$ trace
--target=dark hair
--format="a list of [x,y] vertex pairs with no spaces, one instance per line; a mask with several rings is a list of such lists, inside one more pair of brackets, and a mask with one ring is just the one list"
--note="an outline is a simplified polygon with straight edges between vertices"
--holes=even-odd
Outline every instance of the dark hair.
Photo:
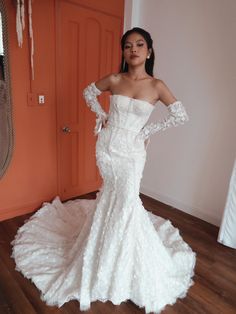
[[[122,37],[121,40],[121,48],[123,53],[124,49],[124,48],[126,40],[129,35],[133,33],[137,33],[141,35],[145,40],[147,44],[148,49],[152,48],[151,49],[151,54],[149,59],[146,59],[145,68],[146,72],[150,75],[153,76],[153,71],[155,56],[153,48],[153,41],[149,33],[143,29],[138,27],[134,27],[126,32]],[[122,58],[120,68],[120,73],[127,72],[128,72],[128,64],[125,62],[123,54],[122,53]]]

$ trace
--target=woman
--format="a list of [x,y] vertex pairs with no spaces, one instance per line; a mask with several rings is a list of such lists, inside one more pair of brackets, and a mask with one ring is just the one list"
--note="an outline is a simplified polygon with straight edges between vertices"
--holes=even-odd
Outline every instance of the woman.
[[[167,304],[174,304],[177,298],[184,298],[189,287],[194,283],[191,278],[194,274],[196,255],[180,236],[179,230],[173,227],[170,221],[157,216],[145,210],[139,197],[139,188],[146,157],[146,146],[151,135],[160,130],[181,124],[189,119],[181,102],[174,97],[163,81],[153,77],[154,52],[152,46],[152,40],[148,32],[139,28],[134,28],[123,35],[121,42],[123,55],[120,73],[109,75],[87,86],[84,91],[85,102],[97,115],[95,132],[98,136],[96,144],[96,160],[103,180],[103,184],[95,200],[75,200],[62,204],[57,196],[52,204],[46,203],[18,232],[13,243],[13,254],[17,267],[26,277],[31,279],[42,292],[41,298],[48,304],[60,306],[72,299],[80,300],[80,310],[88,310],[93,301],[100,300],[104,302],[109,300],[117,305],[129,299],[139,306],[145,308],[146,313],[160,313]],[[160,99],[167,107],[169,113],[164,121],[145,125],[155,107],[153,106]],[[109,114],[103,110],[96,97],[103,91],[111,91]]]

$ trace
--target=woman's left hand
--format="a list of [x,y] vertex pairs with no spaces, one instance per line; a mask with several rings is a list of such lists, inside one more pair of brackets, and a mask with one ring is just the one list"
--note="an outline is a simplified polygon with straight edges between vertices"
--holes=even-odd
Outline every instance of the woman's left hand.
[[147,150],[147,147],[150,141],[150,140],[149,136],[148,138],[144,140],[145,147]]

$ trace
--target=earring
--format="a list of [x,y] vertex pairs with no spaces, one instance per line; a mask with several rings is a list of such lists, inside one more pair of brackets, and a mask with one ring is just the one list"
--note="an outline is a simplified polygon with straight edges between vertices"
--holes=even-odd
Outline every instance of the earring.
[[149,56],[148,54],[147,59],[150,59],[150,55]]

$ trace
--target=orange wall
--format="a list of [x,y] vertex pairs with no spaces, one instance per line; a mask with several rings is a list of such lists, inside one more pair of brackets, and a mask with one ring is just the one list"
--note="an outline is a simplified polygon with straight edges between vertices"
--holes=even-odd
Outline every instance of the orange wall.
[[[50,201],[58,194],[58,190],[56,121],[56,91],[55,36],[55,18],[57,1],[51,1],[45,0],[37,1],[33,1],[33,24],[35,51],[34,59],[35,75],[35,80],[31,81],[31,77],[28,32],[28,25],[25,26],[23,48],[19,48],[16,35],[15,16],[16,12],[12,0],[7,0],[8,17],[10,61],[12,92],[13,118],[15,136],[13,156],[10,165],[5,174],[0,180],[0,220],[6,219],[32,211],[40,207],[44,201]],[[118,7],[116,1],[103,0],[99,1],[99,8],[105,10],[107,6],[113,6],[117,14],[117,7],[120,11],[120,15],[123,15],[123,4],[121,0]],[[27,100],[27,96],[31,91],[36,99],[37,94],[44,94],[46,101],[44,105],[38,105],[35,101],[33,106],[29,106]],[[77,0],[78,3],[89,5],[93,5],[98,2],[91,0],[83,1]]]
[[44,106],[35,105],[33,106],[28,106],[27,101],[27,95],[30,91],[31,80],[30,79],[30,63],[28,33],[28,26],[24,33],[24,37],[23,48],[19,48],[17,43],[15,23],[15,8],[12,0],[6,1],[8,10],[8,25],[10,37],[9,43],[12,92],[13,118],[15,136],[14,145],[13,157],[9,167],[0,182],[0,219],[3,220],[32,210],[39,206],[43,201],[50,200],[57,192],[56,132],[55,97],[55,46],[54,13],[54,1],[33,1],[33,25],[35,44],[35,55],[34,59],[35,67],[35,79],[32,83],[32,92],[35,94],[40,93],[44,93],[46,98],[46,102]]

